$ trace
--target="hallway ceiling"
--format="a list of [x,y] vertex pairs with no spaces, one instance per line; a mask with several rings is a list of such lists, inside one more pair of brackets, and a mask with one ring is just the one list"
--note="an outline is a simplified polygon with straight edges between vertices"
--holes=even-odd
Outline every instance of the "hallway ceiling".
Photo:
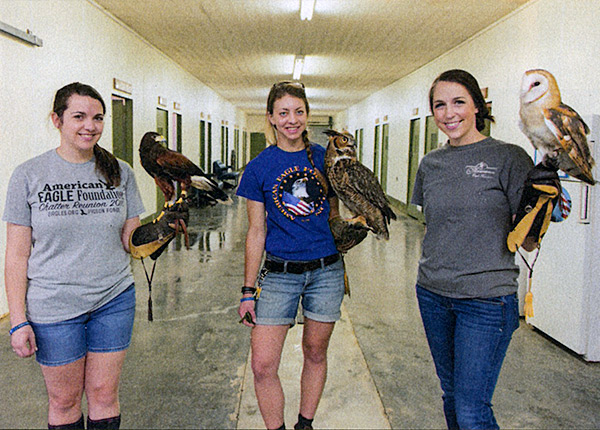
[[312,21],[301,21],[298,0],[93,0],[99,5],[209,87],[238,107],[250,113],[264,113],[268,90],[274,82],[291,78],[294,55],[305,55],[305,62],[301,80],[306,86],[312,112],[321,115],[333,114],[354,104],[424,65],[518,8],[529,0],[317,0]]

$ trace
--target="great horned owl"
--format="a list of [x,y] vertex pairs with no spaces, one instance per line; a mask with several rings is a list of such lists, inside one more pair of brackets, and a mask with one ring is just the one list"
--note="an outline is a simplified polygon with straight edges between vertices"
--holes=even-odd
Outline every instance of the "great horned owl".
[[372,171],[359,162],[356,155],[356,147],[354,137],[349,133],[345,131],[341,133],[334,130],[327,130],[323,132],[329,136],[329,140],[325,158],[325,166],[326,174],[330,183],[340,200],[345,204],[355,217],[352,221],[363,223],[380,238],[389,239],[388,225],[391,219],[396,219],[396,215],[392,210],[380,184]]

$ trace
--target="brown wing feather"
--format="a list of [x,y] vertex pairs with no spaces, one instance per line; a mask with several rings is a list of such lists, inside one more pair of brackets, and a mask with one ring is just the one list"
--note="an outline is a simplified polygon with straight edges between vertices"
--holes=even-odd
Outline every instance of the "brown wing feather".
[[591,172],[595,162],[591,154],[586,135],[589,133],[589,128],[585,123],[578,113],[567,105],[562,104],[555,108],[544,109],[543,112],[547,125],[557,139],[565,153],[574,163],[578,171],[575,176],[591,184],[595,183]]
[[180,153],[163,148],[164,150],[157,154],[156,161],[159,166],[168,174],[177,180],[182,180],[195,175],[203,175],[202,170],[186,157]]
[[355,192],[363,195],[366,199],[383,212],[387,219],[388,218],[396,219],[395,215],[391,209],[389,203],[381,186],[373,172],[365,166],[357,162],[355,162],[345,167],[347,168],[345,169],[351,180],[349,186],[353,188]]
[[381,186],[372,171],[357,161],[351,160],[339,160],[333,167],[330,172],[330,181],[341,199],[347,206],[352,207],[357,203],[358,196],[365,201],[376,210],[380,211],[387,224],[390,219],[396,219],[396,216],[390,206]]

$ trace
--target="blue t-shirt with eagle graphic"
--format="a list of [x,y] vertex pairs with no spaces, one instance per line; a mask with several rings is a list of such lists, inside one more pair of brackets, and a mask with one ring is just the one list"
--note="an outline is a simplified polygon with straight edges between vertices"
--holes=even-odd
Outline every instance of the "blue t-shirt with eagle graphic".
[[[267,253],[286,260],[303,261],[321,258],[338,253],[328,224],[329,206],[327,191],[318,179],[305,151],[287,152],[273,145],[268,147],[247,165],[236,193],[239,196],[265,204],[267,231],[265,247]],[[324,173],[324,163],[325,149],[317,144],[310,144],[315,166]]]

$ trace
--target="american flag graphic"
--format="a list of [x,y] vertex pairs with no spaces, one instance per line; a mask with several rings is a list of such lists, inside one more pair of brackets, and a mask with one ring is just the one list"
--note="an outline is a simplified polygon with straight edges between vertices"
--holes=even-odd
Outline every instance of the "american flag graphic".
[[572,205],[570,196],[566,189],[562,187],[562,191],[559,198],[558,203],[554,208],[551,218],[552,222],[560,222],[565,220],[570,214]]
[[299,216],[305,216],[311,214],[314,210],[314,203],[308,203],[296,197],[290,193],[284,191],[282,201],[283,205],[293,214]]
[[563,192],[561,192],[560,199],[560,208],[562,217],[565,219],[569,216],[571,209],[571,201],[570,196],[566,195],[563,188]]

